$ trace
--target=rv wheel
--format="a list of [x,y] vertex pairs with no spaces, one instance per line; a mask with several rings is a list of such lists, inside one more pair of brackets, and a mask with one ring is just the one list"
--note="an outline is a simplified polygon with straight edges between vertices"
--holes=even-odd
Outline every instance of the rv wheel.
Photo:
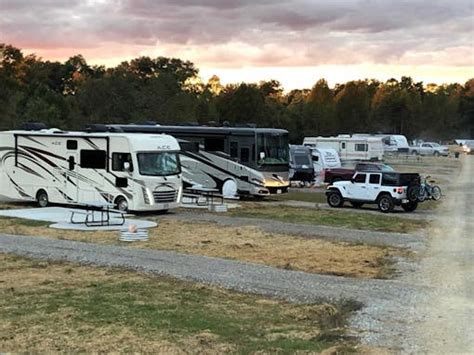
[[49,202],[48,194],[43,190],[39,190],[36,196],[37,204],[38,202],[39,207],[44,207],[48,206]]
[[229,179],[225,181],[222,187],[222,194],[224,198],[235,198],[237,194],[237,185],[235,181],[231,179]]
[[127,211],[128,209],[128,204],[127,200],[123,197],[118,197],[115,202],[116,206],[117,209],[121,211]]

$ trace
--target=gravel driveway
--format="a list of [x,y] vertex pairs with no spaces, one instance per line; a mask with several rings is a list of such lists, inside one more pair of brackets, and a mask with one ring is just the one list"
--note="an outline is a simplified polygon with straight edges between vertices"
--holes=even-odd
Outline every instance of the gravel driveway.
[[363,303],[370,303],[376,300],[383,302],[394,298],[399,299],[405,298],[408,292],[412,292],[411,287],[396,280],[368,280],[313,274],[303,272],[284,270],[257,264],[174,252],[138,249],[124,247],[100,245],[80,242],[14,235],[0,235],[0,252],[15,254],[34,258],[65,261],[107,267],[118,267],[209,284],[249,293],[255,293],[295,302],[313,302],[323,299],[331,300],[354,299]]
[[180,220],[191,222],[214,222],[224,226],[255,226],[271,233],[278,233],[322,239],[333,241],[356,243],[362,243],[370,245],[409,248],[413,250],[421,250],[424,246],[425,237],[422,233],[418,234],[413,234],[381,232],[333,227],[327,226],[290,223],[273,220],[264,219],[224,216],[219,214],[184,212],[177,214],[170,214],[162,216],[162,218]]

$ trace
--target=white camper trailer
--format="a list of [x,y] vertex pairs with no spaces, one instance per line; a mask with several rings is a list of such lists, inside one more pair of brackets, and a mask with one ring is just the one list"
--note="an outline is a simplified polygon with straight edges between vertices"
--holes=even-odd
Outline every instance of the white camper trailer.
[[118,209],[136,211],[166,210],[179,207],[182,191],[182,177],[179,156],[179,145],[176,139],[168,135],[66,132],[55,129],[35,131],[14,131],[0,132],[0,200],[37,201],[42,208],[50,203],[77,204],[93,201],[104,201],[115,204]]
[[370,137],[381,138],[383,145],[384,152],[388,154],[394,155],[409,154],[409,145],[407,139],[404,135],[394,134],[353,134],[352,136],[353,138]]
[[324,182],[324,178],[325,170],[330,169],[341,168],[341,162],[338,153],[334,149],[312,148],[311,149],[312,158],[315,177],[315,181],[319,184]]
[[333,149],[338,153],[341,160],[383,160],[384,154],[383,144],[381,138],[371,137],[352,137],[349,135],[340,135],[336,137],[308,137],[304,138],[303,145],[304,145],[314,148]]

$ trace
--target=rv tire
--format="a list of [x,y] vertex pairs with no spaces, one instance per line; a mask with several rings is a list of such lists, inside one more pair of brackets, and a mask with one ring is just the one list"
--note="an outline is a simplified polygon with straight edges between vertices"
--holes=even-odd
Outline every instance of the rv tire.
[[237,189],[237,183],[232,179],[227,179],[223,184],[221,191],[221,195],[222,194],[224,198],[235,198],[237,195],[238,190]]
[[49,203],[49,200],[47,192],[44,190],[42,189],[38,191],[36,195],[36,200],[38,204],[39,207],[47,207]]
[[117,209],[121,211],[128,211],[128,204],[127,200],[124,197],[120,196],[116,198],[115,203]]

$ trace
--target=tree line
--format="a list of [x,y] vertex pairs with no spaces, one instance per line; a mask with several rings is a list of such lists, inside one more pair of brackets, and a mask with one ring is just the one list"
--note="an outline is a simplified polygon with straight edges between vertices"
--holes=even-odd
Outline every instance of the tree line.
[[251,123],[261,127],[275,127],[289,130],[291,142],[300,143],[305,136],[363,133],[390,133],[403,134],[410,138],[446,140],[458,137],[471,137],[474,133],[474,78],[462,84],[457,83],[439,85],[414,82],[409,76],[382,82],[372,79],[350,81],[330,88],[326,80],[321,79],[310,89],[292,90],[286,94],[277,80],[223,85],[215,75],[206,83],[201,82],[198,69],[193,63],[174,58],[159,58],[140,57],[120,64],[112,68],[87,64],[86,60],[80,55],[73,56],[63,63],[44,60],[33,54],[25,56],[21,50],[10,45],[0,44],[0,129],[17,129],[27,122],[44,122],[47,126],[65,129],[82,129],[86,124],[101,123],[139,123],[152,121],[163,124],[237,125]]

